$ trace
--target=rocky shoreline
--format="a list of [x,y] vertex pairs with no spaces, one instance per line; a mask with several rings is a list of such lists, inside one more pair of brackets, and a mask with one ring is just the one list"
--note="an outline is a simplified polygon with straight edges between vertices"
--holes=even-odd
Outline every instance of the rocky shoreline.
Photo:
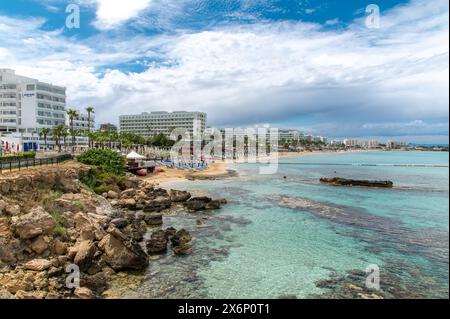
[[[164,253],[170,249],[175,257],[193,253],[192,235],[184,229],[163,228],[163,216],[174,210],[182,211],[188,214],[194,214],[201,211],[219,209],[227,201],[223,199],[214,200],[208,197],[194,197],[188,192],[162,189],[149,182],[130,176],[118,192],[110,191],[98,196],[79,181],[79,173],[89,171],[88,165],[72,164],[25,173],[0,180],[0,298],[80,298],[84,299],[109,297],[110,282],[126,274],[143,274],[149,265],[149,257]],[[80,272],[79,285],[68,285],[67,280],[72,274],[74,264]]]

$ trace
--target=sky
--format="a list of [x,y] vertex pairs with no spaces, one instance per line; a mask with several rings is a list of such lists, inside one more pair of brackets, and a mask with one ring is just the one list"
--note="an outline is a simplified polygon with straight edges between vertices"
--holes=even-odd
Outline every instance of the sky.
[[[95,108],[97,124],[108,122],[118,124],[118,115],[164,110],[204,111],[208,113],[208,125],[215,127],[246,127],[265,124],[280,128],[297,128],[311,134],[337,138],[372,138],[420,143],[449,143],[449,4],[447,0],[323,0],[70,0],[0,0],[0,68],[13,68],[16,73],[67,87],[67,107],[83,109],[91,104]],[[70,28],[65,24],[69,14],[65,8],[74,3],[80,10],[80,28]],[[378,28],[366,22],[375,21],[365,8],[370,4],[376,4],[380,11]]]

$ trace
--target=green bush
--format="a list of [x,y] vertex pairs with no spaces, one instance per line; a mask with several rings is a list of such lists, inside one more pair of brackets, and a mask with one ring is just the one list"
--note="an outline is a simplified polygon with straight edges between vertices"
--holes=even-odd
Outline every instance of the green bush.
[[17,160],[22,159],[35,158],[36,154],[35,152],[31,151],[27,152],[26,152],[15,154],[9,154],[0,156],[0,160],[6,159],[9,160]]
[[66,220],[62,213],[56,210],[54,210],[50,212],[51,217],[52,216],[56,223],[56,225],[54,229],[54,234],[58,236],[65,237],[67,233],[66,224]]
[[115,187],[111,185],[99,185],[101,186],[94,187],[93,190],[96,194],[100,195],[104,193],[106,193],[110,191],[115,189]]
[[117,175],[124,175],[124,171],[125,159],[121,154],[115,151],[107,149],[89,149],[89,150],[78,156],[77,160],[82,163],[96,166],[101,168],[104,172],[113,173]]
[[97,178],[99,174],[98,169],[94,168],[90,168],[87,172],[81,171],[80,170],[79,176],[79,180],[87,186],[92,189],[97,186],[98,186],[98,182]]

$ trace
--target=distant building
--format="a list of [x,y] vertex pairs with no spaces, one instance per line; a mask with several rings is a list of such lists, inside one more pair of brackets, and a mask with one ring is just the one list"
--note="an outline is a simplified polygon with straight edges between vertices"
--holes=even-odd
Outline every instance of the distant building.
[[161,133],[167,136],[170,136],[171,132],[176,128],[184,129],[188,131],[192,134],[195,131],[201,134],[206,129],[207,113],[197,112],[176,111],[178,112],[159,112],[143,113],[135,115],[121,115],[119,118],[119,122],[120,132],[130,132],[145,137],[152,137]]
[[291,129],[282,129],[280,130],[279,131],[279,141],[281,142],[283,141],[287,143],[299,142],[302,134],[301,133],[299,130]]
[[[93,131],[95,128],[95,118],[93,114],[90,115],[90,120],[87,114],[80,112],[79,112],[78,116],[74,117],[73,123],[74,125],[74,130],[90,131],[88,130]],[[69,116],[66,115],[66,124],[69,128],[70,124],[70,120]]]
[[118,130],[116,125],[109,123],[105,123],[100,125],[100,130],[103,131],[113,131],[117,132],[117,130]]
[[349,139],[345,139],[343,142],[346,147],[367,148],[375,148],[379,146],[379,141],[377,140],[369,140]]
[[397,149],[403,147],[407,146],[406,145],[406,143],[397,141],[393,141],[389,140],[386,144],[386,147],[390,149]]
[[[77,134],[76,139],[76,144],[80,146],[87,146],[89,140],[87,134],[90,130],[92,133],[95,129],[95,117],[92,113],[89,120],[88,114],[79,112],[78,116],[74,117],[73,122],[73,129],[79,132],[83,132],[86,134]],[[70,130],[70,118],[66,113],[66,125]]]

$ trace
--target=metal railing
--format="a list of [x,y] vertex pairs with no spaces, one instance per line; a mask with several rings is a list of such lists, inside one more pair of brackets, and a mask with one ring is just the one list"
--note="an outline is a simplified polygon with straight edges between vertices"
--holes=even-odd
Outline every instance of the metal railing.
[[29,168],[33,167],[42,166],[57,165],[68,160],[73,159],[73,155],[68,154],[58,156],[46,158],[26,158],[10,159],[6,158],[0,159],[0,174],[4,172],[11,172],[17,169],[18,171]]

